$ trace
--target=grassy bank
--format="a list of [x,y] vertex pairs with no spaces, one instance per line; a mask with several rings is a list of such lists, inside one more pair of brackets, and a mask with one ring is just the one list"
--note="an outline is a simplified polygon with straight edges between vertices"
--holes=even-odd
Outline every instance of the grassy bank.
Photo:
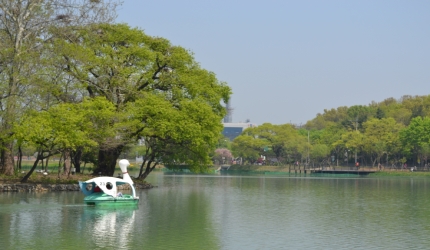
[[[41,173],[33,173],[29,178],[27,182],[27,183],[50,184],[77,184],[79,180],[84,180],[93,178],[94,177],[88,174],[81,174],[71,175],[67,176],[63,175],[58,176],[57,174],[50,174],[46,176]],[[16,174],[12,176],[0,175],[0,182],[3,183],[19,183],[21,180],[25,175],[26,174]]]
[[[33,173],[28,180],[27,183],[40,184],[76,184],[80,181],[88,180],[97,176],[89,174],[83,174],[79,173],[74,175],[70,174],[69,176],[53,173],[55,174],[50,174],[46,176],[41,173]],[[0,183],[19,183],[25,174],[15,174],[17,175],[10,176],[0,175]],[[147,182],[143,180],[134,179],[135,184],[147,184]]]
[[430,177],[430,172],[424,172],[416,171],[412,172],[408,171],[400,171],[402,170],[394,171],[389,170],[387,171],[381,171],[374,173],[373,173],[368,176],[377,177],[381,177],[385,176],[392,177],[398,177],[396,176],[403,177],[401,176],[408,177],[408,176],[415,177]]
[[[257,173],[288,173],[290,170],[290,166],[275,166],[253,165],[232,165],[228,171],[242,172]],[[430,171],[416,171],[412,172],[408,170],[384,170],[369,174],[369,176],[374,177],[381,177],[385,176],[390,177],[405,176],[405,177],[409,176],[420,177],[430,177]],[[344,169],[346,170],[351,168],[349,167],[336,167],[336,169]],[[371,168],[363,167],[367,170],[371,170]],[[291,171],[295,168],[291,166]],[[373,168],[375,170],[377,168]]]

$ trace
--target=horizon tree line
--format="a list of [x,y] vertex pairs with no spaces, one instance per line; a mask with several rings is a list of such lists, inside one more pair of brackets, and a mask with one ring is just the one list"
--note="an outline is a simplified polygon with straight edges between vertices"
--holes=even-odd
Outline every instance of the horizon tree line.
[[406,163],[410,165],[421,167],[427,166],[430,150],[430,95],[424,96],[410,96],[406,95],[398,100],[390,98],[378,103],[374,101],[368,105],[357,105],[349,107],[340,107],[336,109],[326,110],[301,127],[290,124],[276,125],[266,123],[254,128],[248,128],[238,137],[233,140],[231,148],[235,157],[243,157],[250,164],[255,163],[263,154],[268,160],[273,159],[272,164],[292,164],[296,162],[318,165],[330,165],[340,166],[358,162],[363,165],[374,166],[381,164],[386,167],[399,167]]

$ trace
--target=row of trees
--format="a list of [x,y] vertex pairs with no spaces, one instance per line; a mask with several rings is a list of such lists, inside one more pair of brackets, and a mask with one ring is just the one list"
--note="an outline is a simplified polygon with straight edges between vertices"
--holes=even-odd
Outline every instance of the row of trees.
[[[131,145],[139,140],[145,143],[144,161],[140,169],[139,177],[143,179],[160,163],[186,163],[197,169],[210,163],[209,152],[213,151],[222,128],[220,121],[226,112],[222,104],[228,101],[231,91],[226,83],[218,81],[213,73],[201,68],[190,51],[178,46],[173,46],[167,39],[148,36],[141,30],[113,22],[118,1],[70,0],[0,0],[0,38],[2,45],[0,49],[0,153],[0,171],[11,176],[19,165],[23,150],[33,148],[38,152],[33,167],[22,180],[26,181],[39,162],[54,155],[61,155],[66,175],[73,163],[79,173],[82,158],[91,159],[95,165],[94,171],[106,175],[113,175],[117,158]],[[18,155],[18,163],[14,163],[14,155]]]
[[263,154],[269,162],[278,164],[290,164],[297,161],[304,163],[317,164],[344,165],[349,162],[359,161],[363,164],[374,166],[380,163],[386,166],[399,165],[405,163],[421,166],[426,165],[430,154],[430,96],[404,96],[400,100],[388,99],[380,103],[372,103],[366,106],[341,107],[337,109],[327,110],[303,126],[298,126],[290,124],[274,125],[267,123],[257,127],[247,129],[232,142],[233,155],[242,157],[250,163],[255,163]]

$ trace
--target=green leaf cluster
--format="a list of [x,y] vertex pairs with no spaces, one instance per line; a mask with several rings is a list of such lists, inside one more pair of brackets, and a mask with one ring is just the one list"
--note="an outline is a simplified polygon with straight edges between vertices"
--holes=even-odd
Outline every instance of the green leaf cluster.
[[31,110],[22,116],[22,118],[15,127],[14,133],[19,145],[28,146],[33,146],[50,155],[56,154],[68,149],[75,150],[80,147],[89,148],[94,147],[98,145],[98,141],[113,134],[113,130],[109,129],[107,120],[112,119],[114,114],[113,107],[111,103],[102,98],[96,98],[94,99],[87,99],[78,104],[64,103],[53,106],[46,110],[39,111]]

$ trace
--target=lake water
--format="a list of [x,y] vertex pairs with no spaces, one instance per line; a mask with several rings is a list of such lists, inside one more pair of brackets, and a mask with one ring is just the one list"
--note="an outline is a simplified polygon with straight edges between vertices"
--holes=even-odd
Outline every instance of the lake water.
[[83,205],[83,195],[79,192],[21,193],[0,193],[0,249],[209,249],[430,249],[430,179],[420,178],[321,177],[212,175],[177,175],[155,172],[147,180],[159,187],[148,190],[138,190],[140,201],[137,207],[98,208]]

